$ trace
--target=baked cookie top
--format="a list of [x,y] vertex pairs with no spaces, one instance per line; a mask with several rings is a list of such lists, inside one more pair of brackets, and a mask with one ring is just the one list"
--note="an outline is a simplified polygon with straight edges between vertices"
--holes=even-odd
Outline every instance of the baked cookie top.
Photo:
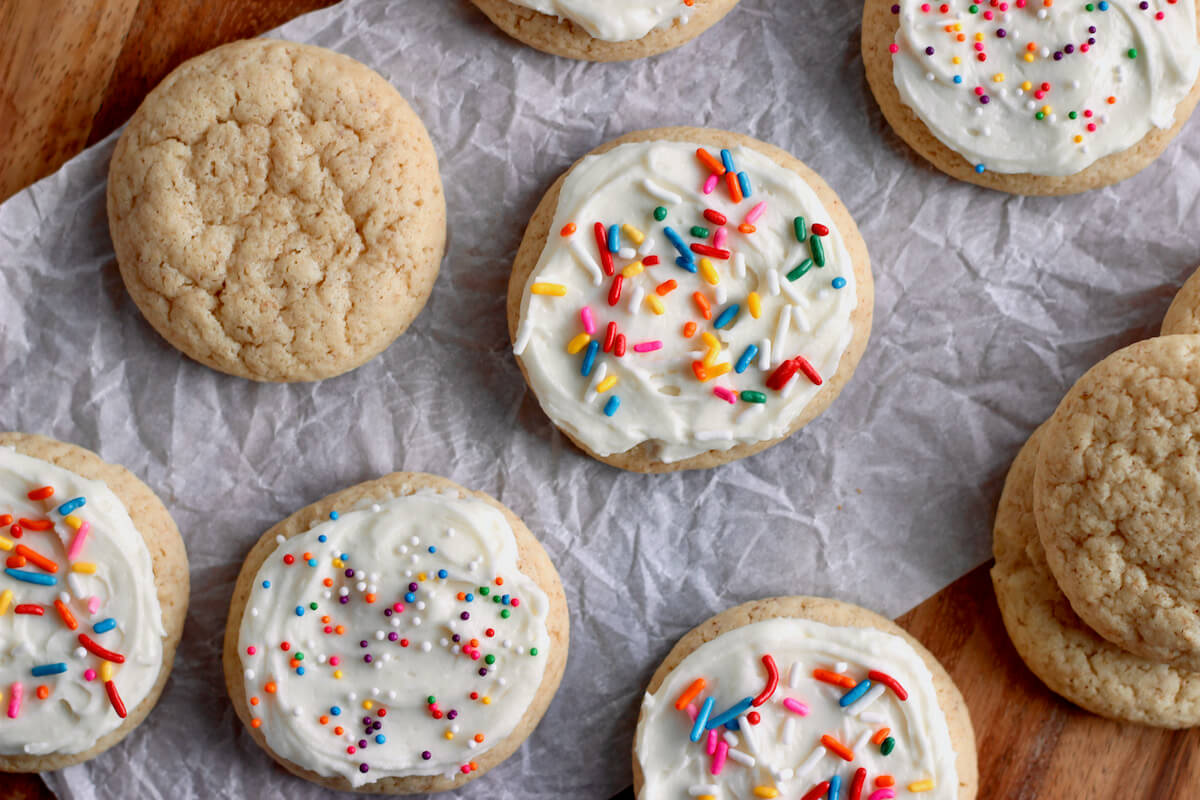
[[592,37],[603,41],[620,42],[641,39],[655,29],[669,27],[677,23],[686,24],[696,0],[605,0],[604,4],[591,0],[508,0],[514,4],[579,24]]
[[841,231],[813,186],[798,173],[731,133],[728,148],[710,148],[689,139],[689,129],[675,129],[656,139],[626,142],[577,162],[562,182],[547,241],[521,290],[513,348],[541,405],[556,425],[592,453],[604,458],[649,443],[657,460],[668,463],[786,436],[838,367],[853,340],[870,326],[854,315],[860,304],[860,281],[851,251],[866,261],[857,230]]
[[1042,0],[1011,0],[1004,2],[897,0],[889,9],[900,18],[892,50],[894,82],[901,99],[943,144],[961,155],[979,171],[1061,177],[1078,173],[1103,157],[1132,148],[1152,130],[1173,126],[1176,108],[1189,94],[1200,71],[1200,45],[1197,41],[1197,6],[1194,0],[1110,0],[1053,4]]
[[1166,314],[1161,329],[1161,335],[1200,334],[1200,268],[1190,276],[1177,293]]
[[344,372],[372,358],[404,331],[422,308],[436,279],[445,241],[445,206],[434,148],[419,118],[385,78],[352,59],[321,48],[280,41],[250,40],[223,46],[183,63],[146,97],[123,134],[111,162],[108,191],[109,222],[121,273],[133,298],[154,329],[187,355],[217,370],[257,380],[314,381]]
[[1200,725],[1200,674],[1148,660],[1124,651],[1089,628],[1072,609],[1050,569],[1038,534],[1033,505],[1034,474],[1045,427],[1035,432],[1017,456],[1009,472],[996,514],[994,533],[995,564],[991,574],[1003,620],[1014,645],[1029,668],[1056,693],[1094,713],[1134,723],[1176,728]]
[[421,489],[414,493],[375,502],[366,500],[291,538],[277,536],[277,545],[256,572],[238,632],[238,650],[252,721],[274,754],[318,775],[340,777],[356,788],[380,780],[418,776],[462,777],[479,768],[474,763],[518,728],[542,686],[548,663],[555,659],[547,623],[551,601],[536,581],[518,569],[518,543],[512,527],[498,507],[452,490]]
[[895,792],[921,792],[923,797],[953,800],[960,797],[955,748],[931,673],[919,653],[902,638],[871,627],[842,627],[800,618],[774,618],[726,630],[689,653],[643,701],[635,751],[642,782],[638,800],[691,796],[740,797],[893,797]]
[[0,755],[38,756],[83,753],[121,725],[124,718],[154,690],[164,662],[163,638],[166,634],[150,551],[120,499],[102,482],[89,480],[59,466],[0,445],[0,554],[6,561],[0,577],[0,747]]
[[1200,668],[1200,520],[1200,436],[1196,435],[1200,409],[1200,336],[1166,336],[1139,342],[1112,354],[1086,373],[1072,388],[1048,422],[1039,454],[1033,495],[1037,522],[1049,565],[1078,615],[1101,635],[1125,649],[1151,659],[1192,669]]

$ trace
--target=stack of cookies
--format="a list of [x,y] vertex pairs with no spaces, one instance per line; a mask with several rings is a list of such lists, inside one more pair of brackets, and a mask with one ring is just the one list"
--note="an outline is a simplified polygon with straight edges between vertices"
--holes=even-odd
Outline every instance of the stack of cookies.
[[1177,729],[1200,725],[1200,441],[1195,433],[1200,398],[1200,326],[1196,326],[1200,278],[1193,276],[1170,309],[1161,336],[1137,343],[1112,354],[1086,373],[1020,452],[1009,473],[996,517],[993,580],[1005,625],[1023,660],[1052,690],[1091,712],[1126,721]]

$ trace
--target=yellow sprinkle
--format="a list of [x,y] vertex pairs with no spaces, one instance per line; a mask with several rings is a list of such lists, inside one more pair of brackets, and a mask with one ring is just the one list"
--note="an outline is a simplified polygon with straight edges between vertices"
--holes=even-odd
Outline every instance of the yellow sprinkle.
[[96,571],[96,567],[95,563],[89,562],[76,562],[72,564],[72,571],[85,574],[94,574]]
[[596,390],[599,393],[603,393],[615,386],[619,382],[619,377],[616,375],[610,375],[597,385]]
[[920,781],[908,784],[908,791],[916,793],[931,791],[935,786],[933,779],[927,779]]
[[1050,105],[1045,105],[1041,109],[1043,113],[1047,115],[1051,114],[1053,110]]
[[568,353],[573,355],[578,353],[591,342],[591,337],[586,333],[580,333],[569,341],[566,348]]
[[343,675],[342,671],[340,670],[335,670],[332,676],[336,679],[341,679]]
[[344,563],[340,558],[336,558],[331,562],[335,568],[340,568],[344,567]]
[[710,366],[706,365],[708,368],[708,376],[710,379],[722,376],[730,371],[731,365],[727,362],[723,362],[723,363]]
[[1005,74],[1002,72],[996,73],[993,77],[994,82],[1004,82],[1005,78]]
[[107,661],[102,661],[99,671],[100,678],[104,682],[106,682],[112,678],[113,666],[111,662]]
[[715,795],[710,795],[704,794],[706,795],[699,795],[695,800],[716,800]]
[[454,733],[448,730],[444,732],[444,738],[448,740],[452,740],[454,737]]
[[762,798],[776,798],[780,795],[776,788],[767,786],[759,786],[754,788],[753,793],[755,797]]
[[418,574],[418,581],[422,582],[426,580],[427,578],[427,574],[423,572]]
[[1077,135],[1073,138],[1076,143],[1080,143],[1083,141],[1083,137],[1081,135]]
[[13,595],[12,590],[6,589],[0,595],[0,616],[4,615],[7,611],[11,602]]
[[1032,82],[1026,81],[1021,84],[1021,90],[1028,91],[1032,89]]
[[629,224],[623,224],[621,230],[625,237],[631,240],[635,246],[639,246],[644,242],[645,238],[644,234],[637,228]]
[[954,31],[959,33],[962,29],[962,24],[957,22],[954,26]]
[[14,548],[15,544],[10,540],[4,537],[0,536],[0,550],[10,551]]
[[952,63],[956,64],[961,64],[961,57],[956,56],[952,58]]
[[711,368],[720,354],[720,351],[715,349],[709,349],[706,353],[702,360],[702,363],[705,368]]
[[64,521],[74,530],[78,530],[82,525],[82,520],[74,514],[64,517]]
[[702,339],[707,346],[711,349],[721,350],[722,346],[720,342],[711,332],[706,331],[702,333]]
[[661,299],[656,295],[647,295],[646,301],[656,315],[663,315],[665,312],[665,307]]
[[561,284],[545,283],[534,283],[531,287],[530,292],[536,295],[555,296],[561,297],[566,295],[567,291],[567,287]]
[[490,696],[484,696],[481,698],[481,702],[485,705],[490,705],[491,701]]
[[1035,58],[1032,53],[1026,53],[1023,57],[1026,62],[1033,62]]
[[374,704],[370,699],[362,701],[362,707],[366,710],[371,710]]
[[761,299],[757,292],[751,292],[748,297],[748,302],[749,310],[753,318],[757,319],[760,318],[762,309],[761,304]]
[[700,273],[709,284],[714,286],[719,284],[720,280],[719,276],[711,260],[706,258],[702,258],[699,265]]
[[621,273],[624,278],[629,279],[634,277],[642,273],[644,266],[641,261],[636,261],[626,266]]
[[976,33],[975,36],[975,40],[978,41],[983,41],[984,37],[982,33]]

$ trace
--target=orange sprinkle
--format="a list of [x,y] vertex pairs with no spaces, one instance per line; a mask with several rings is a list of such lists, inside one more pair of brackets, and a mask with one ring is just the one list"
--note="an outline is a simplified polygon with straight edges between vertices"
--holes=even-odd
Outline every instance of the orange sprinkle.
[[333,734],[339,736],[344,733],[344,729],[340,726],[336,726],[333,730]]
[[23,544],[16,545],[15,552],[19,555],[23,556],[30,562],[44,570],[52,574],[58,571],[58,564],[52,560]]
[[277,688],[276,684],[273,682],[267,682],[264,688],[267,693],[275,693]]
[[345,631],[344,625],[338,625],[333,629],[337,635],[343,635]]
[[50,693],[49,687],[45,685],[39,685],[36,690],[36,695],[38,699],[45,700],[49,697]]
[[260,702],[260,698],[256,696],[250,698],[250,704],[253,706],[257,706]]
[[697,325],[694,321],[689,321],[684,325],[683,332],[683,336],[686,338],[691,338],[696,333]]
[[697,157],[705,167],[718,176],[722,176],[726,174],[726,170],[723,164],[709,153],[703,148],[698,148],[696,152]]
[[697,291],[693,293],[692,297],[705,320],[711,320],[712,316],[711,306],[703,294]]
[[733,204],[738,204],[742,202],[743,196],[737,175],[729,171],[725,176],[727,184]]
[[665,296],[677,288],[677,283],[674,279],[670,279],[658,285],[655,290],[659,296]]
[[680,710],[685,709],[690,702],[698,696],[701,691],[706,687],[706,681],[702,678],[697,678],[694,682],[683,691],[675,702],[675,709]]
[[870,738],[870,742],[877,745],[881,744],[886,739],[890,733],[890,728],[886,727],[883,727]]
[[320,725],[324,725],[328,724],[330,718],[326,715],[322,715],[319,719]]
[[853,761],[854,757],[851,750],[832,736],[827,734],[822,736],[820,741],[823,746],[831,752],[848,762]]
[[708,372],[702,361],[693,361],[692,365],[694,374],[699,381],[703,382],[708,380]]
[[54,605],[63,621],[69,629],[73,631],[78,628],[78,623],[70,610],[61,599],[55,599]]
[[333,582],[331,578],[325,578],[322,582],[324,586],[329,587],[331,587]]
[[27,496],[30,500],[38,501],[47,499],[53,495],[55,490],[50,486],[44,486],[29,492]]
[[296,658],[292,658],[289,663],[292,668],[299,667],[302,662]]
[[895,783],[894,778],[890,775],[884,774],[879,776],[875,780],[875,786],[882,788],[887,788],[893,786]]
[[365,593],[364,598],[368,604],[375,603],[377,598],[375,593]]
[[472,639],[471,639],[469,643],[471,647],[475,647],[477,648],[480,644],[478,639],[474,638]]
[[24,518],[19,518],[19,524],[25,529],[38,532],[51,530],[53,527],[53,522],[44,519],[40,520],[32,520]]
[[0,515],[0,527],[6,526],[10,525],[13,521],[12,515],[8,514]]
[[755,226],[748,223],[743,223],[738,226],[738,232],[749,235],[754,233],[758,230]]
[[325,624],[328,624],[331,620],[331,618],[327,615],[325,615],[321,617],[321,622]]
[[460,601],[465,601],[465,592],[461,592],[457,593],[457,599]]
[[303,559],[306,561],[311,560],[313,557],[311,552],[305,552],[303,555]]
[[575,223],[568,223],[560,230],[560,235],[563,237],[568,237],[572,235],[577,231],[577,227]]
[[251,719],[251,726],[256,729],[262,726],[262,720],[258,718]]
[[848,676],[826,670],[816,669],[812,672],[814,678],[823,682],[849,689],[854,688],[857,684],[853,679]]
[[474,741],[478,743],[482,743],[486,737],[481,733],[477,733],[474,737]]
[[1109,96],[1107,99],[1107,103],[1111,105],[1116,103],[1116,99],[1115,96]]
[[504,581],[502,577],[496,577],[495,582],[495,584],[499,586],[503,585]]

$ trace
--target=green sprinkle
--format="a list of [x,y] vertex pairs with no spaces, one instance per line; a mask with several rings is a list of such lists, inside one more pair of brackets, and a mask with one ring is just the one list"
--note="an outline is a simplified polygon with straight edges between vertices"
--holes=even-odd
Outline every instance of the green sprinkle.
[[896,743],[894,737],[888,737],[883,742],[880,748],[881,755],[888,756],[894,749]]
[[700,226],[693,226],[690,230],[691,235],[696,238],[707,239],[709,235],[709,230]]
[[1136,59],[1138,55],[1138,51],[1134,48],[1130,48],[1128,51],[1128,55],[1130,59]]
[[315,610],[314,611],[318,609],[318,605],[316,602],[312,602],[309,606],[311,610]]
[[657,206],[653,212],[654,218],[658,221],[662,221],[666,219],[668,212],[666,208],[661,206]]
[[743,391],[740,395],[741,400],[745,402],[752,403],[762,404],[766,402],[767,398],[765,394],[757,391]]
[[488,654],[490,655],[485,656],[485,663],[491,665],[495,663],[496,659],[494,655]]
[[1045,113],[1041,111],[1039,111],[1035,114],[1035,118],[1040,121],[1045,119]]
[[426,701],[427,705],[432,705],[436,703],[436,697],[434,696],[427,696]]
[[1090,12],[1095,10],[1095,7],[1093,3],[1088,3],[1085,5],[1085,9]]
[[490,588],[482,585],[479,589],[479,593],[483,596],[488,596],[490,593]]
[[508,619],[511,615],[510,610],[506,608],[501,611],[500,616],[505,619]]
[[301,652],[297,652],[294,656],[296,660],[301,661],[304,659],[304,654]]
[[826,265],[826,258],[823,246],[821,242],[821,237],[813,236],[810,239],[810,247],[812,258],[818,268]]
[[969,11],[972,15],[978,13],[979,9],[978,5],[974,4],[969,6]]
[[538,649],[535,647],[531,647],[529,650],[529,654],[532,656],[537,656],[538,654]]
[[1077,119],[1078,118],[1078,114],[1076,111],[1072,111],[1068,113],[1068,117],[1073,120]]
[[[814,266],[814,262],[811,258],[805,260],[799,265],[785,275],[789,281],[794,281],[805,275]],[[814,237],[814,244],[817,240]]]
[[502,598],[498,595],[494,595],[492,599],[494,603],[500,603]]
[[794,230],[797,241],[803,243],[807,237],[807,231],[805,217],[799,216],[794,219]]

